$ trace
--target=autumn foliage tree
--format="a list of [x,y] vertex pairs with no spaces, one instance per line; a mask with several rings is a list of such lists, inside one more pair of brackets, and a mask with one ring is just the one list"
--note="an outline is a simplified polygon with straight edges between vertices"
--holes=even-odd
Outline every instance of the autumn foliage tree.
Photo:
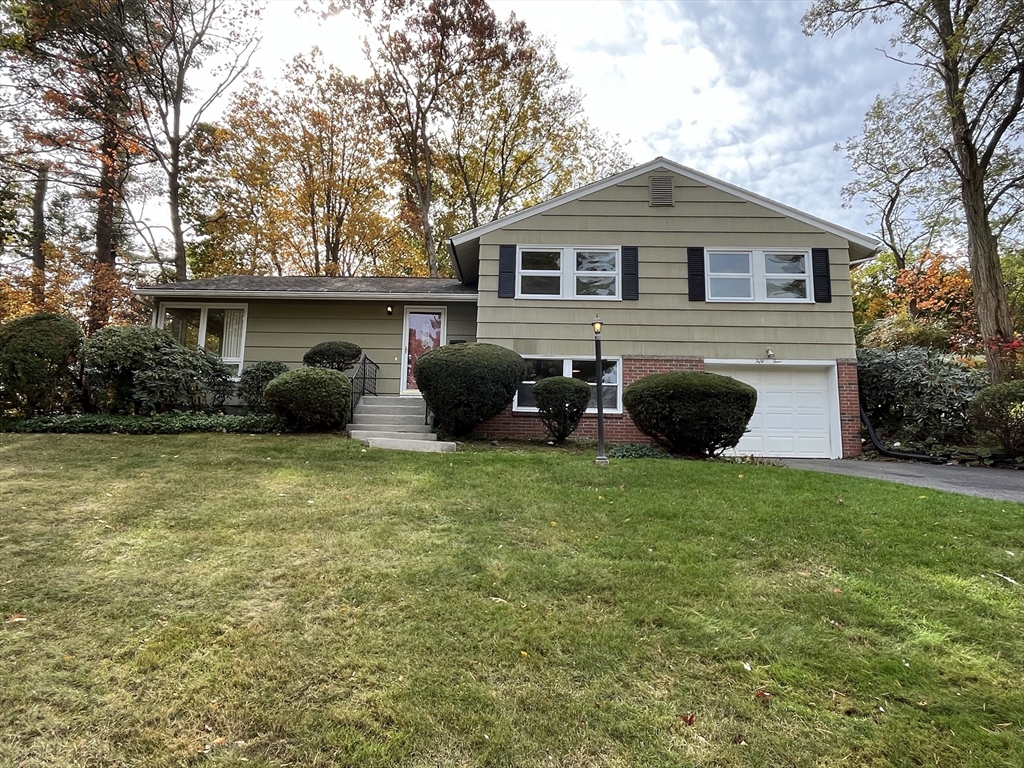
[[[909,49],[908,63],[917,67],[912,86],[903,96],[889,100],[888,117],[899,121],[891,136],[913,136],[912,144],[923,151],[909,163],[925,161],[922,172],[932,172],[941,180],[929,190],[937,196],[952,188],[964,229],[972,287],[991,380],[998,383],[1012,376],[1012,365],[998,350],[1013,341],[1013,324],[1000,262],[999,236],[1021,223],[1024,212],[1024,118],[1024,4],[1017,0],[817,0],[803,18],[805,32],[832,35],[865,22],[896,22],[900,30],[889,42],[901,59]],[[878,155],[899,155],[899,144],[877,133],[864,135],[865,140],[879,140]],[[870,171],[880,180],[910,170],[906,181],[920,173],[909,166],[893,168],[884,164]]]

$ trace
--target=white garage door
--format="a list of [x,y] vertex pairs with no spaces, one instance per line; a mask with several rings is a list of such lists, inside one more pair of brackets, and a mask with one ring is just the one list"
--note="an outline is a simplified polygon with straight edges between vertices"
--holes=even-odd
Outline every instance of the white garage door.
[[839,428],[832,420],[830,371],[826,368],[786,367],[778,364],[766,363],[752,366],[706,365],[706,371],[729,376],[753,386],[758,392],[757,406],[746,433],[734,451],[739,454],[773,457],[830,458],[839,456],[832,449],[832,433]]

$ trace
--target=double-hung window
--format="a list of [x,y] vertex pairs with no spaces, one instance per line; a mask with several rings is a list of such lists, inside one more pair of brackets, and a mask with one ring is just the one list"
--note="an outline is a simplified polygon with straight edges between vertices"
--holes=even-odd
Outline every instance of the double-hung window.
[[806,250],[772,249],[709,249],[706,254],[707,300],[727,302],[790,302],[803,303],[813,301],[810,253]]
[[[580,379],[588,383],[591,389],[591,396],[587,412],[596,413],[596,394],[597,368],[596,359],[526,358],[527,376],[519,385],[514,403],[514,411],[537,412],[537,406],[532,390],[536,382],[548,377],[561,376]],[[606,412],[621,412],[621,360],[616,358],[602,360],[602,391],[603,407]]]
[[621,300],[621,256],[619,247],[533,247],[525,246],[518,249],[517,270],[517,298],[588,299]]
[[246,313],[246,305],[228,305],[163,303],[156,319],[156,326],[169,332],[182,344],[203,348],[219,356],[224,364],[237,376],[243,362]]

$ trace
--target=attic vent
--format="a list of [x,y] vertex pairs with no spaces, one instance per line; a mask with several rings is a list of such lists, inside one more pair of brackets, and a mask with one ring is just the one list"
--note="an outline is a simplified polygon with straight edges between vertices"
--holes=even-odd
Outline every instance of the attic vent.
[[673,183],[673,177],[669,176],[650,176],[649,182],[650,206],[674,206]]

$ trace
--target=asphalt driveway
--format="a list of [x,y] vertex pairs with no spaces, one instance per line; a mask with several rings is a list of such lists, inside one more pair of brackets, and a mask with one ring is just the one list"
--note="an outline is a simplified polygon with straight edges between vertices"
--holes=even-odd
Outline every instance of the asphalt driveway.
[[938,465],[914,462],[900,462],[812,459],[785,459],[784,464],[792,468],[877,479],[938,490],[1006,501],[1024,502],[1024,471],[1003,469]]

